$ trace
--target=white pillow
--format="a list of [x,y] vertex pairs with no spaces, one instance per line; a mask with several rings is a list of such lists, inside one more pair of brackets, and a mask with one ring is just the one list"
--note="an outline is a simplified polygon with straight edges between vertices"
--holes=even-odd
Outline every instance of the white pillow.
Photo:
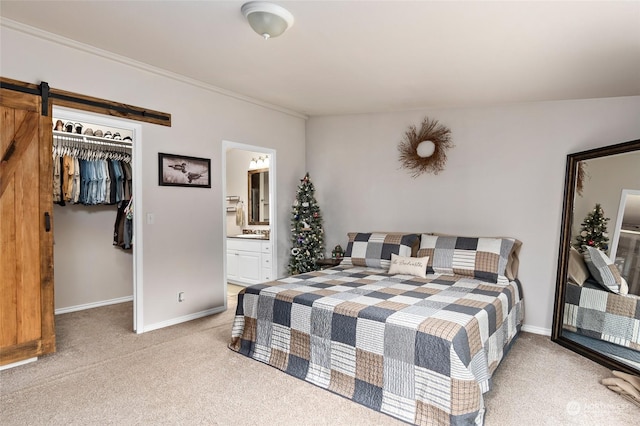
[[583,245],[584,250],[583,255],[586,264],[593,278],[604,288],[614,293],[620,293],[623,278],[621,276],[617,268],[607,255],[603,252],[591,246]]
[[628,284],[626,280],[622,277],[621,278],[621,282],[620,287],[619,294],[623,295],[627,295],[629,290]]
[[426,278],[426,269],[429,258],[428,256],[419,258],[417,257],[406,257],[397,255],[393,253],[391,255],[390,267],[388,273],[391,274],[401,274],[417,276],[422,278]]

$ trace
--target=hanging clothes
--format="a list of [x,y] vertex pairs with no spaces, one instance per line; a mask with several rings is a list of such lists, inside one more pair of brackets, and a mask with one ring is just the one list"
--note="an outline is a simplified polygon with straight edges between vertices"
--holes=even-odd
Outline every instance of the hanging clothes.
[[130,147],[99,142],[78,140],[66,136],[58,137],[54,134],[53,158],[54,156],[53,197],[55,203],[63,205],[67,202],[75,204],[93,205],[100,204],[114,204],[131,199],[132,191],[132,175]]
[[117,209],[113,244],[125,249],[131,249],[133,244],[133,227],[132,174],[130,147],[130,143],[115,143],[89,139],[83,136],[57,135],[54,131],[53,158],[54,162],[53,173],[53,201],[63,207],[66,203],[88,205],[116,205]]
[[121,202],[118,207],[115,224],[114,225],[114,232],[113,245],[127,250],[132,248],[133,242],[133,199],[126,202]]

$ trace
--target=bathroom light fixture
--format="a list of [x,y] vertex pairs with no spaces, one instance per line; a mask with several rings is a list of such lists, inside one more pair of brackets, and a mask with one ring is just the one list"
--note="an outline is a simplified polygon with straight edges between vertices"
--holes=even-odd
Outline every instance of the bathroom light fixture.
[[254,169],[258,168],[256,159],[254,158],[253,157],[250,163],[249,168],[250,169]]
[[276,37],[282,34],[294,24],[294,16],[288,11],[282,7],[272,3],[259,1],[253,1],[244,4],[241,8],[242,13],[247,19],[253,30],[262,36],[265,40],[271,38]]

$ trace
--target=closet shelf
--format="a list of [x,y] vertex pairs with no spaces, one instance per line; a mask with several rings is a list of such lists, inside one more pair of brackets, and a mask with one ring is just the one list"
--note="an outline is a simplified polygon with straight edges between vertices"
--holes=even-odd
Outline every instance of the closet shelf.
[[115,140],[108,138],[99,137],[67,132],[53,130],[53,134],[54,138],[64,140],[107,145],[112,146],[119,146],[129,148],[132,146],[132,142],[128,141],[119,140]]

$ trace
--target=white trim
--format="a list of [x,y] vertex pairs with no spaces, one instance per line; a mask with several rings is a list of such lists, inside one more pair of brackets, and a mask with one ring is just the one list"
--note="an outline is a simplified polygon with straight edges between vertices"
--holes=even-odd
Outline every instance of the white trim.
[[190,321],[196,319],[223,312],[227,310],[226,303],[227,296],[225,298],[225,305],[220,307],[210,309],[194,313],[180,317],[145,326],[144,332],[147,332],[171,326]]
[[108,300],[79,305],[72,306],[64,308],[60,308],[55,310],[55,315],[63,314],[73,312],[105,306],[133,301],[134,300],[133,296],[127,296],[125,297],[117,298]]
[[521,328],[522,331],[540,335],[551,336],[551,329],[534,326],[524,325]]
[[640,195],[640,190],[622,189],[621,194],[617,217],[616,221],[614,225],[614,232],[610,252],[610,259],[615,263],[620,234],[625,211],[627,198],[632,195]]
[[23,360],[13,363],[0,366],[0,371],[16,367],[33,362],[37,361],[39,357],[34,357],[24,360]]
[[133,130],[133,139],[134,141],[132,153],[133,173],[133,181],[132,196],[134,200],[134,208],[133,227],[134,231],[133,242],[133,294],[134,298],[133,311],[133,330],[138,334],[144,332],[144,302],[143,245],[144,224],[143,217],[145,217],[143,206],[143,173],[142,126],[136,123]]
[[50,41],[107,59],[135,68],[197,87],[206,90],[269,109],[280,112],[299,118],[308,119],[307,115],[276,105],[265,102],[243,95],[206,83],[141,62],[92,46],[55,34],[2,17],[0,17],[0,25],[18,31],[46,40]]

